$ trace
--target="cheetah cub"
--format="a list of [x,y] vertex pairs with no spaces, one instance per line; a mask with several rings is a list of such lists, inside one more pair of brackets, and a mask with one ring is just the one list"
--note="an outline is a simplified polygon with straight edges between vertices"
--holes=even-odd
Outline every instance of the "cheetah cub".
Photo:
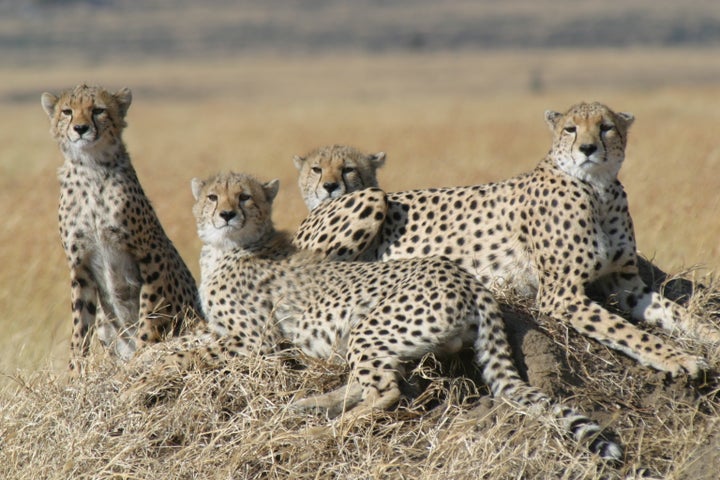
[[465,346],[474,347],[476,362],[494,395],[505,397],[523,406],[543,408],[551,404],[553,413],[576,440],[587,442],[591,450],[606,458],[619,459],[622,451],[618,445],[599,436],[600,426],[570,408],[553,402],[539,390],[523,382],[512,362],[499,308],[491,295],[470,274],[446,259],[428,258],[379,263],[317,262],[312,254],[293,251],[287,236],[275,230],[271,219],[271,204],[278,191],[278,180],[262,183],[247,175],[230,173],[192,181],[192,191],[196,201],[193,210],[202,242],[200,295],[209,330],[199,338],[206,344],[170,355],[169,365],[186,365],[198,356],[210,362],[235,355],[267,353],[288,342],[309,356],[326,359],[337,355],[346,359],[350,369],[348,384],[334,391],[296,401],[294,408],[321,408],[333,415],[352,409],[343,418],[394,405],[401,395],[398,383],[405,362],[415,360],[430,352],[453,353]]
[[[387,212],[388,206],[385,192],[377,188],[377,169],[384,165],[386,156],[384,152],[373,154],[365,154],[350,146],[332,145],[317,148],[303,157],[295,155],[293,162],[299,173],[298,184],[305,203],[310,211],[318,209],[316,215],[308,219],[302,231],[304,237],[297,240],[302,244],[312,245],[315,251],[322,254],[326,260],[357,260],[370,246],[372,241],[381,229]],[[325,209],[334,209],[334,203],[327,205],[329,200],[336,199],[350,192],[358,192],[351,198],[342,201],[343,207],[334,213]]]
[[315,149],[304,157],[295,156],[293,160],[295,166],[299,172],[299,187],[304,200],[309,210],[313,210],[325,200],[336,198],[350,192],[378,186],[376,170],[384,165],[386,156],[384,152],[373,154],[365,154],[352,147],[339,145],[332,145]]
[[142,343],[159,341],[165,333],[179,333],[187,319],[196,317],[199,307],[196,285],[190,272],[164,231],[139,182],[122,139],[126,115],[132,99],[131,91],[125,88],[113,94],[99,87],[80,85],[57,96],[45,92],[40,101],[50,120],[52,137],[58,142],[65,159],[58,173],[61,188],[59,206],[59,230],[71,275],[71,300],[73,323],[70,369],[79,374],[80,361],[89,351],[91,333],[95,328],[101,342],[122,358],[127,360]]
[[[616,299],[620,307],[638,321],[672,332],[679,330],[710,342],[720,341],[720,331],[707,325],[683,308],[650,289],[639,276],[635,237],[625,192],[617,176],[624,160],[628,131],[635,118],[631,114],[614,112],[601,103],[579,103],[564,113],[549,111],[544,116],[553,134],[552,149],[534,170],[505,181],[483,185],[407,191],[387,194],[386,218],[372,245],[345,245],[348,259],[363,253],[365,259],[386,261],[443,254],[474,274],[482,283],[498,289],[509,288],[521,295],[535,297],[541,313],[571,326],[578,331],[651,367],[676,375],[684,371],[695,377],[708,366],[703,358],[689,354],[607,310],[587,297],[584,289],[592,283]],[[300,249],[323,250],[312,240],[335,228],[328,225],[327,218],[342,216],[344,202],[360,201],[366,193],[359,191],[325,203],[312,212],[297,231],[294,242]],[[309,205],[315,199],[306,197]]]

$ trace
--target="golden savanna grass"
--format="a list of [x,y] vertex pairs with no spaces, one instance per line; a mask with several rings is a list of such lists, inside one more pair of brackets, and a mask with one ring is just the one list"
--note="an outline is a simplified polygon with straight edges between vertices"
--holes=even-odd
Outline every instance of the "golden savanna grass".
[[[132,378],[100,354],[93,359],[94,371],[86,381],[65,384],[69,330],[68,275],[57,233],[57,169],[62,157],[47,132],[48,122],[39,104],[40,92],[60,90],[84,81],[114,88],[129,86],[135,94],[125,138],[141,181],[168,233],[197,278],[198,242],[191,213],[190,179],[226,168],[282,180],[274,218],[281,228],[293,229],[306,213],[296,188],[292,157],[322,144],[346,143],[367,151],[387,151],[388,160],[379,177],[386,190],[487,182],[530,170],[549,148],[550,135],[543,121],[544,109],[563,110],[580,100],[598,100],[636,115],[622,177],[629,196],[640,250],[662,268],[715,287],[713,275],[720,267],[720,206],[719,85],[704,80],[720,77],[716,51],[611,51],[606,50],[411,56],[292,58],[244,58],[188,65],[169,62],[90,67],[72,65],[47,71],[31,68],[4,72],[0,92],[2,103],[0,200],[1,236],[0,303],[4,308],[0,343],[2,426],[0,432],[0,476],[7,478],[329,478],[595,478],[606,468],[565,441],[554,427],[499,404],[470,409],[475,399],[461,379],[431,373],[432,410],[417,404],[371,419],[348,435],[316,439],[301,435],[306,423],[324,425],[325,419],[295,415],[283,408],[291,397],[340,381],[341,372],[319,364],[300,370],[278,359],[248,359],[219,372],[192,371],[166,400],[151,408],[117,395],[132,386]],[[564,353],[578,383],[563,384],[562,393],[608,423],[628,447],[629,467],[645,465],[670,478],[700,478],[694,465],[706,443],[716,446],[718,404],[712,393],[675,383],[667,387],[660,376],[556,326],[543,325]],[[706,317],[715,315],[717,296],[707,290],[694,299],[691,306]],[[712,367],[717,368],[717,350],[710,350]]]

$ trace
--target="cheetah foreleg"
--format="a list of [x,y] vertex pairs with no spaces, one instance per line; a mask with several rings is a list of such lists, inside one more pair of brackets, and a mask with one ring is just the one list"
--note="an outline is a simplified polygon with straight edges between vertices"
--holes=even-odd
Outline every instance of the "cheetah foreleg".
[[185,372],[190,371],[193,367],[208,368],[216,368],[226,362],[231,354],[226,345],[227,337],[219,338],[205,326],[199,328],[191,335],[174,339],[171,344],[156,344],[139,352],[129,361],[128,366],[129,370],[138,369],[143,372],[121,396],[124,400],[130,400],[138,395],[143,398],[143,404],[153,404],[157,398],[164,397],[169,385],[182,379]]
[[581,296],[563,299],[558,296],[548,305],[541,302],[541,311],[552,318],[556,318],[570,325],[578,332],[602,343],[613,349],[621,352],[642,364],[675,376],[685,371],[692,377],[696,377],[707,368],[707,362],[701,357],[687,354],[672,346],[662,339],[637,327],[620,316],[609,312],[588,298]]
[[634,319],[659,327],[670,332],[678,330],[707,342],[720,342],[720,330],[703,323],[701,319],[689,312],[684,308],[650,289],[639,276],[628,277],[618,274],[610,277],[606,282],[611,283],[613,287],[612,292],[617,298],[620,308],[630,312]]
[[89,352],[92,332],[95,326],[98,304],[98,287],[90,272],[81,266],[76,266],[71,269],[71,303],[73,322],[73,328],[71,340],[71,358],[69,366],[72,375],[81,375],[83,370],[81,359],[87,356]]
[[136,348],[135,338],[139,318],[140,292],[141,284],[139,268],[132,255],[118,248],[108,248],[103,251],[103,263],[97,270],[102,271],[105,279],[106,295],[101,298],[106,319],[97,318],[98,336],[104,345],[111,347],[113,352],[124,360],[128,360],[133,354]]
[[180,320],[170,310],[170,306],[161,295],[158,288],[154,285],[150,283],[144,283],[140,289],[140,303],[138,324],[136,336],[136,345],[138,349],[147,344],[156,343],[162,340],[164,336],[171,332],[178,333],[180,329],[175,323]]

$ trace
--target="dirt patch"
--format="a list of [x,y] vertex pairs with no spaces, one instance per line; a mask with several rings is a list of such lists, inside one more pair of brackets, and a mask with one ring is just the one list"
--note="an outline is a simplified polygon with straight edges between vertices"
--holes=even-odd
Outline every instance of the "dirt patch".
[[[720,440],[716,434],[710,437],[701,445],[695,449],[686,463],[679,473],[678,477],[683,479],[716,480],[720,477]],[[717,433],[717,422],[715,422],[714,429]]]
[[578,381],[571,373],[559,346],[546,334],[540,330],[532,318],[528,315],[505,307],[504,314],[506,329],[516,363],[521,374],[530,384],[539,388],[549,395],[556,397],[566,392],[564,385]]

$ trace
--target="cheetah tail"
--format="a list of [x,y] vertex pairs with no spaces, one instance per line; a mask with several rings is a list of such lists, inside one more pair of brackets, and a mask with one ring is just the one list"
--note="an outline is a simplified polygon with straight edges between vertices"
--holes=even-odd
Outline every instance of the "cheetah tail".
[[475,344],[476,360],[482,371],[483,378],[496,398],[502,397],[531,410],[541,408],[552,407],[552,414],[579,444],[587,444],[590,451],[605,459],[620,462],[623,456],[623,449],[619,444],[604,437],[600,425],[572,408],[553,401],[539,389],[528,384],[522,379],[512,360],[510,347],[503,326],[502,314],[493,299],[480,294],[477,299],[484,304],[478,306],[481,312],[485,312],[481,319]]

